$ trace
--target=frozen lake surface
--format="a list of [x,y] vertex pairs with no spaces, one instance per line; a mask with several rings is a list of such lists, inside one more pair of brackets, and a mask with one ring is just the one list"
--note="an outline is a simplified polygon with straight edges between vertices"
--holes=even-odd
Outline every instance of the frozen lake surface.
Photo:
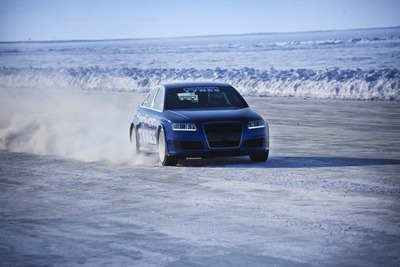
[[400,266],[400,107],[398,102],[376,102],[247,97],[250,106],[262,114],[271,125],[271,158],[265,163],[250,163],[249,158],[197,159],[183,161],[176,167],[162,167],[153,156],[131,158],[128,135],[130,116],[144,95],[140,93],[94,92],[75,91],[65,94],[43,91],[32,93],[21,90],[2,90],[0,103],[2,108],[0,127],[0,266],[253,266]]
[[[278,34],[262,34],[187,38],[23,43],[0,43],[0,266],[377,266],[400,266],[400,27],[380,29]],[[251,106],[270,123],[271,149],[269,162],[253,164],[248,158],[194,159],[183,161],[176,167],[161,167],[156,156],[133,157],[129,141],[129,128],[133,112],[153,85],[176,81],[214,81],[231,83],[245,96]]]

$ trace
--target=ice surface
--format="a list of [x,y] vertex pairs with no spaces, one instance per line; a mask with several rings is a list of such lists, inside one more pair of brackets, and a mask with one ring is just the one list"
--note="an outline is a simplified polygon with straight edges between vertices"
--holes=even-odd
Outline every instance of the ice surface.
[[129,120],[134,108],[145,95],[141,93],[99,92],[71,91],[65,94],[43,91],[37,94],[20,94],[26,90],[16,90],[11,94],[1,94],[0,102],[3,116],[0,121],[1,150],[0,155],[0,254],[2,265],[57,266],[81,265],[86,266],[112,265],[123,266],[342,266],[396,266],[400,264],[400,186],[399,182],[400,162],[400,108],[398,102],[377,102],[247,97],[248,103],[269,121],[271,133],[271,156],[268,162],[253,164],[247,157],[181,161],[177,167],[163,167],[152,157],[137,159],[129,155]]
[[[400,28],[353,31],[255,35],[92,42],[0,43],[0,266],[400,266],[400,107],[398,101],[357,101],[353,99],[399,100]],[[177,167],[161,167],[156,156],[133,156],[128,134],[132,114],[151,86],[158,82],[210,80],[231,82],[245,95],[250,105],[269,122],[271,138],[270,159],[265,163],[251,163],[247,157],[181,161]]]

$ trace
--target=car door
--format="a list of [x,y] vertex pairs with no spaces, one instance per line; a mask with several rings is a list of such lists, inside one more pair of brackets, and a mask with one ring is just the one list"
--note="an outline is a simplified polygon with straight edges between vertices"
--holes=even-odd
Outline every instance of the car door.
[[137,115],[138,124],[137,129],[138,139],[140,144],[141,150],[152,152],[156,151],[157,145],[157,141],[156,136],[157,132],[157,117],[159,112],[153,109],[155,99],[160,88],[156,87],[156,88],[152,89],[145,99],[142,103]]

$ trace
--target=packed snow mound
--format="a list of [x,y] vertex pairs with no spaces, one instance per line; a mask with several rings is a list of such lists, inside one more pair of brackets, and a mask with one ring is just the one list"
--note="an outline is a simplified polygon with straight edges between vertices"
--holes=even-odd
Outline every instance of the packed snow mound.
[[274,96],[329,99],[384,100],[400,100],[400,69],[379,69],[371,70],[331,68],[322,70],[298,69],[279,70],[274,68],[263,70],[246,67],[238,69],[225,69],[221,68],[209,69],[201,69],[151,68],[145,69],[124,67],[120,68],[104,68],[97,66],[92,67],[60,68],[49,67],[41,68],[28,67],[24,68],[8,67],[0,67],[0,86],[11,88],[46,88],[115,91],[138,91],[146,92],[157,84],[162,83],[182,81],[217,81],[230,83],[238,89],[244,96]]

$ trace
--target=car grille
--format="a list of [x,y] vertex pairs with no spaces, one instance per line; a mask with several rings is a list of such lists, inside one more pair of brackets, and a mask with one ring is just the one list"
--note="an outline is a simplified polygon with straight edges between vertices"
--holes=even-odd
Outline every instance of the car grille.
[[242,123],[208,123],[203,125],[204,131],[210,148],[220,148],[239,147],[241,142],[242,134]]

